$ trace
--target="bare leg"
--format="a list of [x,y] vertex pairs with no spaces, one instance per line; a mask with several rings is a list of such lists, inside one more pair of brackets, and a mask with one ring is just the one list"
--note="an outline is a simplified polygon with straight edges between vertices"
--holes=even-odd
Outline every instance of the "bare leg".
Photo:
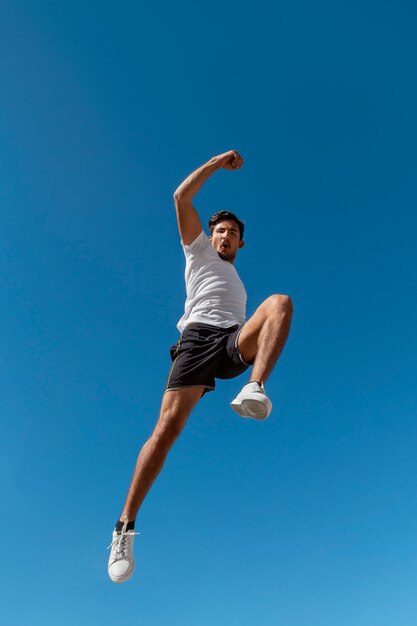
[[260,305],[254,314],[243,327],[238,340],[238,347],[244,361],[249,363],[253,361],[253,367],[250,381],[265,382],[272,370],[285,344],[289,332],[292,314],[292,301],[288,296],[280,295],[272,295]]
[[120,520],[127,516],[128,520],[133,521],[147,493],[161,470],[170,449],[181,432],[188,418],[191,411],[201,397],[205,387],[195,387],[193,388],[185,388],[169,391],[164,394],[159,417],[153,433],[139,454],[126,501]]

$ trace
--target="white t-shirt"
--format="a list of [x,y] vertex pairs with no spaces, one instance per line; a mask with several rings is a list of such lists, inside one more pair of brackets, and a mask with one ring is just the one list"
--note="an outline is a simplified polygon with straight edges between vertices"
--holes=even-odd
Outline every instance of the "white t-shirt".
[[245,321],[247,295],[243,284],[239,277],[235,268],[230,262],[222,260],[212,246],[206,234],[202,231],[190,245],[183,245],[186,261],[185,276],[187,297],[185,304],[185,313],[179,321],[177,327],[181,334],[188,323],[195,322],[205,323],[226,328],[237,324],[242,326]]

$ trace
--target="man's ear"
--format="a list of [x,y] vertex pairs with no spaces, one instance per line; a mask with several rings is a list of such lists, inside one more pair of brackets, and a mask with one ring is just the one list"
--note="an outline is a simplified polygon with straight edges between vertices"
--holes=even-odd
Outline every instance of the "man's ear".
[[242,240],[240,240],[239,245],[239,249],[243,248],[245,244],[246,243]]

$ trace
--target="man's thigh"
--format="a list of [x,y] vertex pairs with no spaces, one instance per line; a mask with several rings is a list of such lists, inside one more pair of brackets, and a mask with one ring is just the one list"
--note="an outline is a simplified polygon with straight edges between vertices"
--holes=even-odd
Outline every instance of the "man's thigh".
[[204,386],[195,386],[191,387],[186,387],[169,390],[166,390],[163,395],[161,407],[161,413],[180,414],[185,414],[187,417],[191,411],[203,395],[205,388]]
[[269,297],[258,307],[253,315],[244,325],[241,330],[238,340],[238,348],[244,361],[250,364],[255,359],[257,352],[259,334],[265,322],[269,316],[274,315],[284,306],[288,299],[288,296],[274,294]]
[[247,363],[252,363],[256,356],[258,347],[258,338],[264,322],[265,318],[261,309],[262,304],[255,312],[251,318],[246,322],[242,328],[238,338],[237,346],[243,360]]
[[173,439],[179,434],[186,423],[191,412],[202,396],[206,388],[202,386],[194,387],[182,388],[165,391],[162,400],[159,417],[155,427],[154,434],[159,435],[166,435]]

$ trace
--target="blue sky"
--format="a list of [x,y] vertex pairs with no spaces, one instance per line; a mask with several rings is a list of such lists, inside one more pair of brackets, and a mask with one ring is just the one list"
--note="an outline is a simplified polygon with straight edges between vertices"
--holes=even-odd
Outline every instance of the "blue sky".
[[[0,462],[3,524],[2,619],[10,626],[137,623],[147,626],[305,626],[414,626],[416,622],[417,360],[416,226],[417,50],[416,6],[410,2],[171,3],[33,3],[4,0],[0,9],[0,143],[1,377]],[[289,293],[294,300],[295,314],[289,342],[267,386],[274,412],[264,425],[237,418],[228,405],[245,378],[223,382],[198,405],[137,519],[136,576],[125,586],[112,585],[107,578],[107,547],[124,499],[137,453],[154,426],[184,300],[183,262],[172,202],[173,190],[190,171],[214,155],[235,147],[246,159],[241,172],[217,172],[195,200],[204,223],[214,211],[227,207],[246,220],[246,245],[235,264],[248,290],[248,315],[271,293]]]

